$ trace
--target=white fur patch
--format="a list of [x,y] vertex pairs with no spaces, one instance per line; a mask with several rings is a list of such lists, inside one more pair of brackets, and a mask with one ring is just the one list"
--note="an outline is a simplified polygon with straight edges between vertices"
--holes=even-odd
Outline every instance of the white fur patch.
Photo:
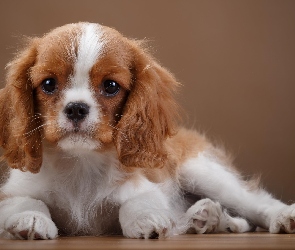
[[[44,155],[43,165],[39,174],[33,174],[29,172],[22,172],[18,170],[12,170],[9,178],[5,186],[3,186],[1,191],[11,196],[30,196],[43,201],[50,207],[54,207],[51,211],[52,218],[59,218],[54,220],[59,223],[57,224],[66,226],[70,222],[72,226],[66,229],[69,235],[71,233],[83,232],[84,234],[99,235],[104,228],[100,228],[102,208],[107,197],[109,198],[114,190],[125,177],[124,173],[118,169],[119,164],[118,160],[114,157],[115,151],[110,151],[102,153],[80,149],[79,154],[72,155],[72,152],[65,152],[57,148],[51,149],[45,148],[46,153]],[[11,205],[7,205],[5,200],[0,203],[0,238],[4,222],[6,218],[12,215],[27,210],[34,211],[41,211],[34,202],[28,202],[28,208],[22,205],[17,208]],[[65,216],[59,217],[60,209],[67,212]]]
[[105,44],[102,38],[102,31],[100,27],[95,24],[84,24],[82,28],[82,34],[78,43],[77,57],[75,61],[74,72],[71,82],[74,86],[81,86],[79,87],[85,86],[89,87],[89,73],[91,69],[103,51],[104,45]]
[[[162,193],[160,188],[158,184],[153,183],[149,181],[144,177],[142,176],[138,176],[138,179],[135,181],[128,181],[121,185],[116,191],[113,195],[113,199],[120,204],[122,204],[128,200],[138,196],[143,195],[146,193],[152,192],[157,193],[161,195]],[[168,206],[168,201],[165,196],[160,199],[161,203],[165,204],[165,208],[169,207]]]
[[274,214],[281,208],[285,206],[283,203],[277,200],[273,199],[271,195],[266,192],[262,189],[259,189],[255,191],[251,191],[247,189],[237,175],[236,175],[224,166],[218,163],[214,158],[205,152],[198,155],[198,157],[187,160],[183,165],[180,172],[181,180],[180,180],[185,189],[195,194],[203,195],[215,201],[219,201],[224,206],[234,210],[236,212],[241,216],[245,218],[251,218],[252,222],[264,228],[269,228],[270,217]]

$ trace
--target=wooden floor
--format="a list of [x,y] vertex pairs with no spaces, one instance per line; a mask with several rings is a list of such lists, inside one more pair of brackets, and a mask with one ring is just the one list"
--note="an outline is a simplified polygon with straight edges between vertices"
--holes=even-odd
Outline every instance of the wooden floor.
[[121,237],[79,237],[59,238],[55,240],[22,241],[20,240],[0,240],[0,249],[58,249],[56,250],[63,249],[73,250],[80,249],[112,249],[117,250],[124,249],[128,250],[135,249],[159,249],[163,250],[168,249],[236,249],[254,249],[258,250],[265,249],[295,249],[295,235],[281,234],[276,235],[265,233],[250,233],[246,234],[233,234],[189,235],[175,236],[169,239],[149,240],[145,240],[129,239]]

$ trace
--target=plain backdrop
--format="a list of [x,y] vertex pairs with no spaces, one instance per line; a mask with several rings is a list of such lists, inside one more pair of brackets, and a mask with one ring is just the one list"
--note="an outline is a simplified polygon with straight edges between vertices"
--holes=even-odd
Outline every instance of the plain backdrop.
[[5,76],[5,66],[17,50],[22,36],[38,36],[56,27],[68,23],[82,21],[97,22],[117,29],[127,36],[140,39],[148,39],[155,57],[172,72],[183,85],[178,98],[185,112],[184,119],[186,126],[201,130],[213,140],[223,144],[235,157],[235,164],[246,177],[261,173],[263,186],[277,197],[289,203],[295,202],[295,66],[295,1],[252,0],[246,1],[235,0],[231,1],[163,0],[134,1],[128,0],[104,0],[100,1],[88,0],[79,1],[43,0],[0,0],[0,80],[3,87]]

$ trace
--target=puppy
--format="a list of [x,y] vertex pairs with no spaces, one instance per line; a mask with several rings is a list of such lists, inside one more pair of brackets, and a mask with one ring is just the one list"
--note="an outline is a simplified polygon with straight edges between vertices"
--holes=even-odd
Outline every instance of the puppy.
[[42,37],[30,39],[27,45],[7,66],[7,83],[0,93],[0,143],[4,151],[3,158],[11,168],[10,174],[0,192],[0,236],[15,239],[53,239],[60,235],[87,235],[120,234],[132,238],[156,238],[191,232],[199,233],[230,232],[240,233],[254,230],[257,225],[274,233],[295,233],[295,205],[287,206],[251,182],[244,181],[233,167],[227,155],[197,132],[185,129],[178,125],[178,109],[173,96],[179,85],[172,75],[152,58],[140,41],[128,39],[113,29],[92,23],[76,23],[57,28]]

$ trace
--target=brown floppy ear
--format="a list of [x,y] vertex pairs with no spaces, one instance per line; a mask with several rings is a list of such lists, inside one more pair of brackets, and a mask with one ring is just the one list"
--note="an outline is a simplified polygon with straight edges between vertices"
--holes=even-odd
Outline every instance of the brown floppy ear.
[[178,117],[177,108],[173,95],[178,85],[172,74],[162,67],[147,53],[136,45],[134,46],[133,83],[126,103],[124,107],[122,116],[117,126],[116,139],[116,145],[120,161],[124,166],[131,167],[139,167],[160,168],[164,166],[167,161],[168,157],[165,145],[165,140],[170,136],[174,134],[176,127],[176,121]]
[[20,52],[18,56],[11,62],[7,66],[8,70],[5,88],[0,91],[0,111],[1,115],[0,120],[0,144],[4,149],[4,153],[2,157],[8,164],[10,167],[19,169],[23,171],[29,170],[31,172],[35,173],[39,171],[42,163],[42,146],[40,130],[38,129],[38,125],[40,125],[40,120],[35,114],[34,108],[33,87],[30,78],[30,69],[34,64],[36,59],[37,51],[36,47],[37,43],[37,39],[32,39],[26,49]]

